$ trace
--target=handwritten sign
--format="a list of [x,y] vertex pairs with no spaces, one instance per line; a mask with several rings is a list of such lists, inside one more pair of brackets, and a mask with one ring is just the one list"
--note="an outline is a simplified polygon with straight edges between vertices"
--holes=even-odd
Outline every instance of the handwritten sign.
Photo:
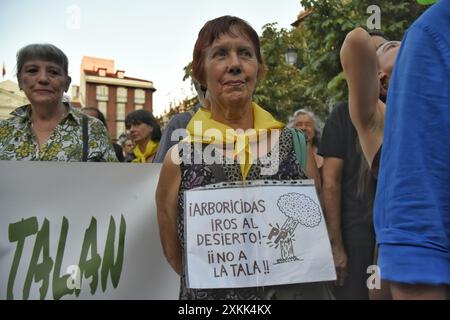
[[191,190],[185,192],[185,229],[187,272],[188,288],[215,288],[248,287],[333,280],[336,278],[331,250],[324,219],[312,180],[280,182],[276,181],[248,182],[246,186],[232,186],[228,183]]

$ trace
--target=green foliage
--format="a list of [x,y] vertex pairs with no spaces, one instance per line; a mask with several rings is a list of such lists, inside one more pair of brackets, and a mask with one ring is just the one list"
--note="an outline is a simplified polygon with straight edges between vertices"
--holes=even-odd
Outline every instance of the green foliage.
[[[366,27],[368,19],[372,13],[367,13],[367,8],[371,5],[378,5],[381,10],[381,31],[389,38],[393,40],[401,40],[405,31],[411,24],[427,7],[419,5],[416,1],[376,0],[299,0],[305,9],[313,9],[312,14],[302,21],[300,28],[288,30],[277,28],[276,23],[269,23],[264,26],[260,37],[263,56],[268,69],[266,74],[259,82],[255,91],[254,100],[280,120],[286,122],[296,109],[307,108],[315,112],[320,118],[325,119],[333,105],[347,99],[347,86],[341,67],[339,55],[341,45],[347,33],[356,27]],[[287,48],[296,48],[298,52],[298,60],[296,66],[291,66],[286,63],[284,54]],[[190,78],[190,64],[185,69],[185,78]]]
[[347,33],[356,27],[362,27],[367,29],[367,21],[372,13],[367,13],[367,8],[371,5],[377,5],[381,11],[381,31],[391,40],[401,40],[405,31],[411,24],[426,8],[413,1],[363,0],[342,1],[334,0],[301,0],[300,2],[305,9],[312,9],[313,13],[302,22],[300,29],[293,31],[301,34],[302,42],[295,45],[302,53],[302,57],[304,65],[301,71],[301,78],[308,79],[311,84],[304,92],[301,100],[314,102],[309,107],[322,118],[327,115],[332,106],[339,102],[347,99],[347,88],[345,79],[342,72],[339,55],[341,45]]
[[287,120],[297,102],[297,97],[301,96],[301,92],[306,88],[307,84],[301,77],[301,73],[299,69],[286,63],[284,54],[287,48],[302,40],[297,38],[299,34],[286,31],[285,29],[277,30],[275,23],[264,25],[261,40],[261,48],[267,68],[267,73],[259,82],[254,95],[254,100],[277,118],[283,121]]

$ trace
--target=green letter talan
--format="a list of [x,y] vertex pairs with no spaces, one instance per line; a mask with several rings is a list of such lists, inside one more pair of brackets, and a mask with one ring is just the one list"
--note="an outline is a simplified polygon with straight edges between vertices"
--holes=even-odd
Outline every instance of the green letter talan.
[[[89,226],[86,230],[83,242],[79,263],[80,273],[80,285],[84,274],[85,278],[93,277],[90,284],[91,294],[94,294],[97,288],[98,282],[98,270],[100,266],[101,262],[101,258],[97,251],[97,223],[96,219],[92,216],[91,222]],[[81,289],[75,289],[76,295],[78,297]],[[88,253],[90,248],[91,257],[88,261],[87,257]]]
[[74,291],[74,289],[70,290],[67,286],[67,279],[71,276],[67,274],[61,277],[60,276],[61,266],[64,254],[65,249],[68,230],[69,225],[66,217],[63,217],[60,236],[57,251],[54,270],[53,275],[52,287],[53,291],[53,299],[58,300],[66,295],[72,294]]
[[8,230],[9,242],[17,242],[16,250],[11,268],[9,275],[7,290],[7,299],[10,300],[14,299],[13,293],[14,283],[23,249],[25,241],[25,238],[38,232],[38,223],[36,217],[31,217],[33,218],[23,219],[18,222],[10,224]]
[[108,231],[107,240],[106,240],[104,253],[101,272],[101,277],[102,287],[103,293],[106,289],[108,273],[111,273],[111,280],[114,288],[116,288],[119,282],[122,270],[124,254],[124,248],[126,229],[126,223],[122,214],[121,217],[119,232],[119,238],[117,252],[117,258],[114,264],[114,248],[116,228],[115,222],[113,217],[111,215]]
[[[26,278],[23,291],[23,299],[28,299],[32,280],[36,282],[42,281],[42,284],[40,288],[40,300],[44,299],[47,293],[49,282],[50,273],[53,266],[53,261],[49,254],[49,222],[46,218],[43,223],[42,228],[38,232],[36,236],[35,244],[33,250],[32,256]],[[39,258],[41,255],[42,251],[42,262],[38,263]]]

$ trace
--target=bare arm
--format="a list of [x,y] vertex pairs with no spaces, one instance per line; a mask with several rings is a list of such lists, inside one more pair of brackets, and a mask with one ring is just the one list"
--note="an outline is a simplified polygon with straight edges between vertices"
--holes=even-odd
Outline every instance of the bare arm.
[[358,133],[364,155],[370,165],[382,142],[383,136],[384,110],[385,106],[379,99],[379,85],[377,59],[375,46],[372,42],[369,34],[363,28],[356,28],[347,35],[342,46],[340,54],[341,62],[347,82],[349,91],[349,110],[351,119]]
[[347,35],[342,46],[340,54],[341,62],[347,82],[349,90],[350,114],[352,121],[357,129],[364,129],[369,126],[373,120],[379,95],[379,89],[378,72],[376,52],[374,44],[371,41],[370,36],[363,28],[356,28]]
[[342,237],[341,224],[341,184],[344,160],[339,158],[329,157],[325,157],[322,169],[323,177],[323,188],[321,196],[329,235],[337,274],[337,283],[342,286],[347,275],[347,256]]
[[163,163],[156,192],[156,196],[157,214],[161,241],[164,253],[167,260],[176,273],[181,274],[182,268],[182,258],[181,247],[178,236],[177,227],[177,217],[178,191],[181,180],[181,174],[179,166],[172,161],[172,152],[177,155],[177,144],[167,152],[167,153]]

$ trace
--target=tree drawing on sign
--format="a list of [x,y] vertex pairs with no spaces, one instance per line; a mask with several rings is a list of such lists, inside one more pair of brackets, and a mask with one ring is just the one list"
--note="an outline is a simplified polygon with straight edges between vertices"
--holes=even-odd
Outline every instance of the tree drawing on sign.
[[282,213],[288,217],[280,229],[279,225],[273,226],[268,236],[268,244],[276,248],[280,247],[281,253],[281,258],[277,260],[277,263],[283,263],[300,259],[294,255],[293,241],[295,241],[294,232],[298,224],[311,228],[317,227],[321,221],[321,213],[319,205],[314,200],[307,196],[299,193],[288,193],[288,194],[281,195],[277,201],[277,206]]

